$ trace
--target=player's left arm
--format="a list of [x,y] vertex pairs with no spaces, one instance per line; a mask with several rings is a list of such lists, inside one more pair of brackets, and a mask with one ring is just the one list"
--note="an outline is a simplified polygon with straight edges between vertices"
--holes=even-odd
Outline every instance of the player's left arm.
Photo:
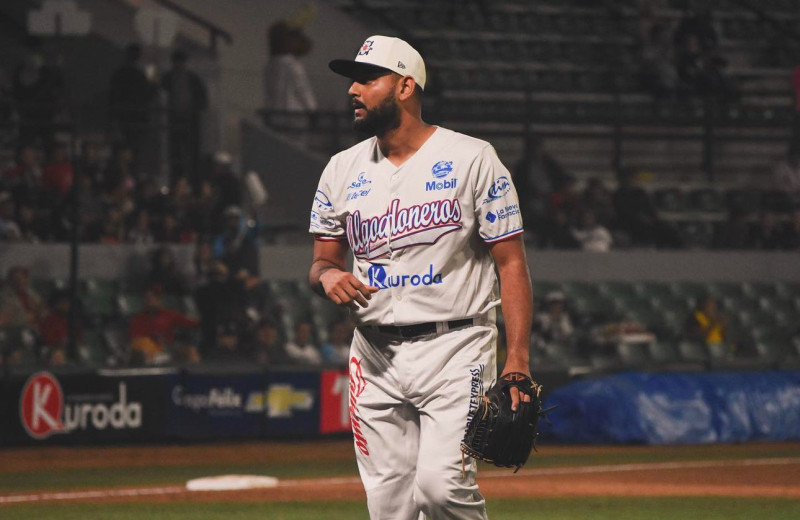
[[[490,244],[490,252],[494,260],[500,278],[501,306],[505,322],[507,345],[507,358],[501,377],[512,372],[518,372],[530,376],[529,357],[530,333],[532,324],[533,306],[531,280],[522,237],[518,235],[508,239]],[[516,404],[519,398],[516,388],[512,388],[512,409],[516,409]],[[531,398],[526,395],[522,398],[528,402]]]

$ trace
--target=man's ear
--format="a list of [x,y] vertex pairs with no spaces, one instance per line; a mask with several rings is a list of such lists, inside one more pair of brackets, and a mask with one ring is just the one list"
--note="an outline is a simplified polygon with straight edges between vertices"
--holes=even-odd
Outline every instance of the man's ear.
[[403,100],[410,98],[413,95],[416,88],[416,83],[414,79],[409,76],[405,76],[400,79],[399,84],[399,90],[398,94],[400,99]]

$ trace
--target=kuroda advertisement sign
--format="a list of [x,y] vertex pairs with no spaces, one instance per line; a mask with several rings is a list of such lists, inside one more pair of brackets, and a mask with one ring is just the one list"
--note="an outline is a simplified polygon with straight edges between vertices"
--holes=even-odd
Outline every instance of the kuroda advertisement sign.
[[20,380],[11,379],[6,382],[4,394],[5,418],[3,444],[96,443],[133,441],[160,438],[163,434],[166,409],[163,398],[166,380],[163,376],[143,375],[119,377],[94,374],[66,374],[58,375],[42,370]]
[[47,371],[6,379],[0,387],[0,445],[93,444],[206,439],[313,437],[350,431],[354,406],[353,384],[358,390],[361,380],[357,371],[352,378],[348,370],[302,371],[266,371],[215,374],[145,368],[138,369],[65,374]]

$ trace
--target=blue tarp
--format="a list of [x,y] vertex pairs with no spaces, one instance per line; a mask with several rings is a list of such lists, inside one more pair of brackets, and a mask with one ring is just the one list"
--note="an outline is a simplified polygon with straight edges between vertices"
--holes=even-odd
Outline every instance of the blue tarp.
[[617,374],[578,382],[554,390],[545,401],[545,407],[559,405],[550,414],[552,424],[542,423],[542,437],[570,443],[625,443],[668,444],[800,440],[800,371],[770,371],[766,372],[736,372],[651,374],[635,372]]

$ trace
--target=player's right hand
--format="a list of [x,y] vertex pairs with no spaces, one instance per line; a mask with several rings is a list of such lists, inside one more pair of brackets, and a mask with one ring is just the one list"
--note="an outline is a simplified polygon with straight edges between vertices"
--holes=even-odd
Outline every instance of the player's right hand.
[[320,281],[326,295],[335,303],[356,310],[360,307],[365,308],[367,307],[372,294],[378,291],[378,288],[364,284],[360,281],[351,273],[336,269],[329,269],[320,276]]

